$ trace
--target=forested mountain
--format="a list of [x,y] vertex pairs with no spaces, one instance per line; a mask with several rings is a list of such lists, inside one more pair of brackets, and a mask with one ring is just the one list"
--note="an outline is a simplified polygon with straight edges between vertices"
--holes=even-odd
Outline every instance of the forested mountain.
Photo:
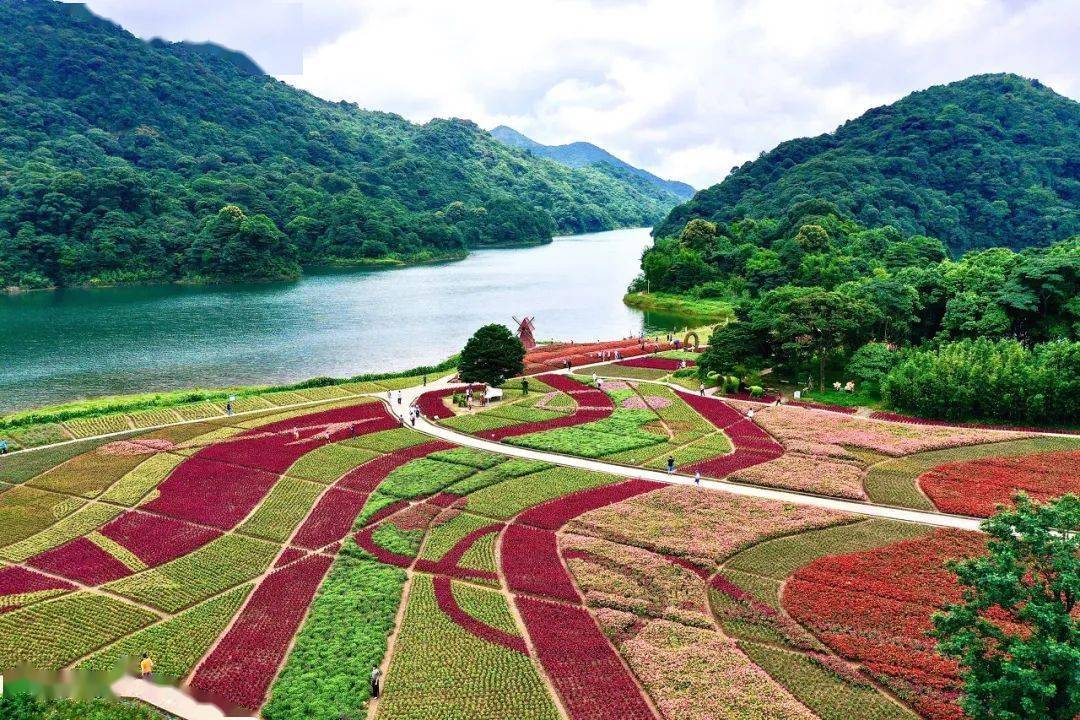
[[388,262],[459,256],[470,246],[547,241],[552,235],[656,223],[673,203],[643,190],[640,182],[592,167],[574,169],[508,148],[469,121],[438,119],[419,126],[393,114],[361,110],[353,104],[325,102],[237,63],[235,56],[182,43],[145,42],[76,6],[43,0],[0,0],[0,282],[0,286],[45,286],[95,282],[191,279],[220,280],[295,276],[305,264]]
[[906,233],[940,237],[953,252],[997,246],[1017,248],[1044,245],[1080,233],[1080,104],[1057,94],[1039,82],[1008,74],[978,76],[914,93],[891,105],[875,108],[826,135],[791,140],[732,171],[721,183],[698,192],[692,200],[675,208],[655,230],[657,237],[676,236],[693,217],[724,223],[743,218],[781,217],[800,201],[823,199],[868,227],[892,226]]
[[629,174],[642,179],[663,193],[672,195],[681,200],[689,199],[694,193],[694,188],[686,183],[661,178],[645,170],[633,166],[594,144],[580,141],[561,145],[544,145],[505,125],[500,125],[490,131],[491,136],[505,144],[526,150],[535,155],[551,159],[573,168],[578,168],[590,165],[605,165],[624,170]]

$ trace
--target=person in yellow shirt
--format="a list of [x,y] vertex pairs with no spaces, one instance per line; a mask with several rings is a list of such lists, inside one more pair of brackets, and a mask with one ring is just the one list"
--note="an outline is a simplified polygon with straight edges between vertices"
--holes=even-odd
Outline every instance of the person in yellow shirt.
[[148,653],[144,653],[141,660],[140,665],[141,676],[144,678],[149,678],[152,674],[154,664]]

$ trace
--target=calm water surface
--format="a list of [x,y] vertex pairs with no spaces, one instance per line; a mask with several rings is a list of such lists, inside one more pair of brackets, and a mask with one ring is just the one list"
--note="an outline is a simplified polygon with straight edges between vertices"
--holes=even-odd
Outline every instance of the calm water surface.
[[536,315],[537,337],[584,341],[620,337],[644,329],[648,332],[684,326],[684,319],[632,310],[620,302],[628,282],[638,273],[641,250],[652,242],[645,228],[560,238],[542,247],[475,251],[465,261],[388,271],[361,271],[308,276],[296,282],[205,287],[158,286],[67,290],[0,297],[0,411],[78,398],[137,391],[293,381],[321,375],[339,376],[404,369],[439,361],[459,350],[476,327],[489,322],[512,323],[511,316]]

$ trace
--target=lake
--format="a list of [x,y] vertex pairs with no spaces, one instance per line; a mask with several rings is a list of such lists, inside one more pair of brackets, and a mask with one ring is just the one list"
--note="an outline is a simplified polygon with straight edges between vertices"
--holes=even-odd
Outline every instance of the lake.
[[676,316],[646,313],[623,306],[621,299],[629,282],[638,272],[641,251],[651,243],[647,228],[556,238],[551,244],[528,248],[476,250],[464,261],[391,270],[338,272],[309,275],[295,282],[218,286],[147,286],[62,290],[0,297],[0,412],[72,399],[140,391],[296,381],[316,376],[348,376],[360,373],[399,370],[437,362],[458,351],[476,328],[491,321],[513,325],[512,316],[535,315],[537,337],[582,341],[617,338],[641,331],[651,332],[683,327],[688,321]]

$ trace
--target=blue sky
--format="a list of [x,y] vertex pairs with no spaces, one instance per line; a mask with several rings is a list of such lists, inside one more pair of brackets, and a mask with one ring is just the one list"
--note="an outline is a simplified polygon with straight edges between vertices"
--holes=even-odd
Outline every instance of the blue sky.
[[587,139],[652,172],[703,187],[718,181],[733,167],[789,138],[824,133],[873,106],[891,102],[912,91],[979,73],[1009,71],[1040,79],[1061,94],[1080,99],[1080,2],[1069,0],[1022,2],[1015,0],[551,0],[455,0],[87,0],[90,8],[141,36],[214,41],[246,52],[278,78],[331,100],[347,99],[367,108],[394,111],[420,123],[437,116],[469,117],[488,129],[503,122],[547,144]]

